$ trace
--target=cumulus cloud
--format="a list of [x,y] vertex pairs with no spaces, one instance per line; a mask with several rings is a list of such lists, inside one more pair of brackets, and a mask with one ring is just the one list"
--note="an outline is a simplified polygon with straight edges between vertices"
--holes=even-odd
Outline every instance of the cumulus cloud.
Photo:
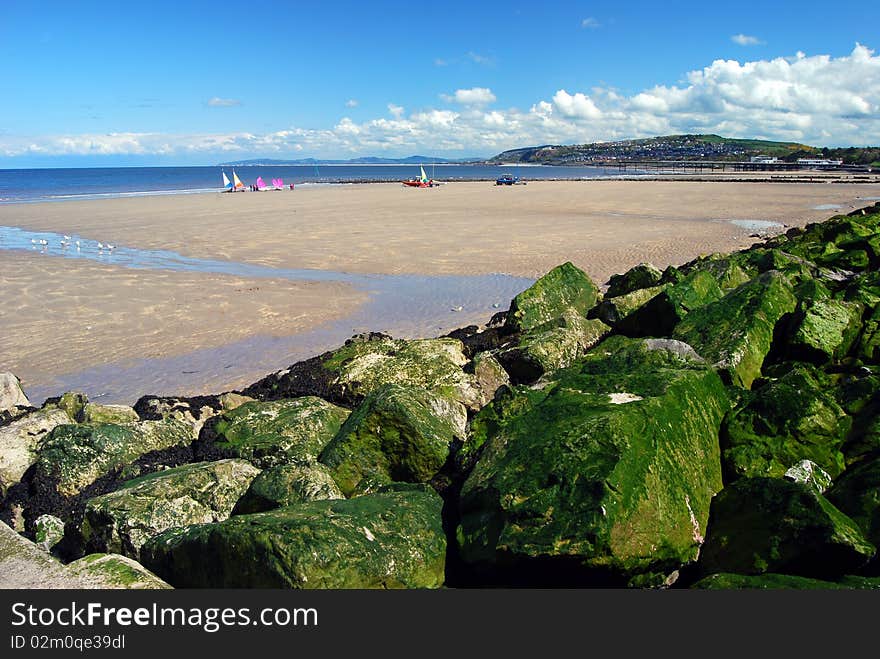
[[747,46],[758,45],[763,43],[761,40],[754,36],[746,35],[741,33],[731,36],[731,41],[741,46]]
[[597,19],[593,17],[589,17],[582,20],[581,25],[583,28],[594,29],[601,27],[601,23]]
[[558,89],[548,98],[538,98],[527,108],[501,107],[489,88],[460,89],[446,98],[457,105],[444,109],[425,107],[409,113],[400,105],[388,104],[388,115],[361,122],[347,117],[324,129],[295,127],[268,133],[187,134],[125,133],[43,136],[18,136],[0,132],[0,155],[11,157],[26,155],[193,154],[277,155],[299,153],[323,157],[345,157],[370,154],[407,155],[420,152],[490,155],[509,148],[548,143],[578,143],[687,132],[714,133],[729,136],[790,140],[820,145],[880,144],[880,56],[858,43],[850,54],[840,57],[799,53],[791,57],[752,61],[718,60],[685,75],[678,85],[658,85],[627,96],[608,88]]
[[217,97],[215,96],[208,100],[207,105],[211,107],[232,107],[241,105],[241,101],[237,99],[230,99]]
[[496,97],[489,88],[475,87],[468,89],[457,89],[453,95],[441,95],[442,98],[448,102],[453,102],[468,106],[478,106],[490,104],[496,101]]

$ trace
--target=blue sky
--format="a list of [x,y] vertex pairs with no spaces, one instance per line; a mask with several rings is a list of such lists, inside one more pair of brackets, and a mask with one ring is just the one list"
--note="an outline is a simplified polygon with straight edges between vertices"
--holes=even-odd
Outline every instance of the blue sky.
[[0,18],[0,61],[5,62],[0,103],[0,167],[148,164],[203,164],[248,157],[301,158],[426,153],[441,156],[489,156],[504,149],[531,144],[609,140],[675,132],[718,132],[724,135],[788,139],[823,145],[880,143],[880,35],[880,3],[735,2],[450,2],[410,4],[398,2],[37,2],[6,0]]

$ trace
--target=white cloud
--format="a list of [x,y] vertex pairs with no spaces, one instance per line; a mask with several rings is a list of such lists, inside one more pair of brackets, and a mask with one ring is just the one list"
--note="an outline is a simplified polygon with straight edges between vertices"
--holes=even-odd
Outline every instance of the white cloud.
[[125,133],[33,136],[0,134],[0,156],[105,155],[201,154],[206,159],[218,154],[241,157],[298,154],[325,157],[349,157],[353,155],[408,155],[421,152],[490,155],[508,148],[550,143],[578,143],[687,132],[715,133],[736,137],[760,137],[826,145],[880,143],[880,56],[858,43],[851,53],[841,57],[798,53],[791,57],[751,61],[717,60],[700,69],[686,73],[678,85],[658,85],[627,96],[608,88],[559,89],[549,98],[537,99],[526,109],[497,107],[496,95],[486,88],[459,89],[447,99],[458,104],[447,109],[426,107],[406,115],[404,107],[389,103],[387,116],[357,122],[348,117],[324,129],[295,127],[268,133],[185,134]]
[[731,36],[731,41],[741,46],[746,46],[759,45],[764,43],[755,36],[746,35],[741,33]]
[[594,29],[601,27],[601,23],[597,19],[593,17],[589,17],[582,20],[581,25],[583,28]]
[[359,101],[355,99],[350,99],[346,101],[345,106],[349,108],[353,108],[358,106],[359,105]]
[[494,59],[492,57],[484,55],[472,51],[467,53],[467,58],[473,62],[480,65],[490,65],[494,63]]
[[232,107],[241,105],[241,101],[236,99],[228,99],[217,97],[213,97],[207,101],[207,105],[211,107]]
[[489,88],[476,87],[468,89],[457,89],[453,95],[442,95],[443,99],[450,102],[455,102],[467,106],[479,106],[489,104],[496,101],[496,97]]

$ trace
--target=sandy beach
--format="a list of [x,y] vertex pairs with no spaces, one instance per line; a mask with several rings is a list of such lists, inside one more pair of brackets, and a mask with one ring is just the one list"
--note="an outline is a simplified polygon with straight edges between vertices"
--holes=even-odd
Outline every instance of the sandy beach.
[[[877,184],[799,184],[667,181],[537,182],[502,188],[486,183],[453,183],[430,189],[410,189],[394,184],[316,186],[281,192],[163,196],[0,206],[0,225],[78,235],[134,248],[170,250],[186,256],[233,261],[277,268],[302,268],[359,273],[446,275],[507,274],[534,278],[569,259],[599,282],[644,260],[660,266],[682,263],[701,254],[738,249],[753,243],[752,230],[730,220],[761,220],[796,227],[872,203],[866,198],[880,196]],[[365,293],[340,282],[312,282],[131,269],[37,253],[0,251],[4,266],[0,278],[0,370],[11,370],[30,383],[45,383],[58,374],[137,358],[176,355],[260,335],[292,335],[351,314],[367,297]]]

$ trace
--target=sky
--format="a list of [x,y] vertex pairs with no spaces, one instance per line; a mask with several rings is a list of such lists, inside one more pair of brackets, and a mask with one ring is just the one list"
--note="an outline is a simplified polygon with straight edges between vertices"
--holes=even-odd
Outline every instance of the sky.
[[522,2],[514,0],[487,2],[237,2],[119,2],[3,0],[0,10],[0,168],[64,166],[201,165],[248,158],[346,158],[364,156],[488,157],[507,149],[540,144],[569,144],[691,132],[794,141],[823,146],[880,144],[880,2],[838,0],[832,3],[775,1],[701,2]]

